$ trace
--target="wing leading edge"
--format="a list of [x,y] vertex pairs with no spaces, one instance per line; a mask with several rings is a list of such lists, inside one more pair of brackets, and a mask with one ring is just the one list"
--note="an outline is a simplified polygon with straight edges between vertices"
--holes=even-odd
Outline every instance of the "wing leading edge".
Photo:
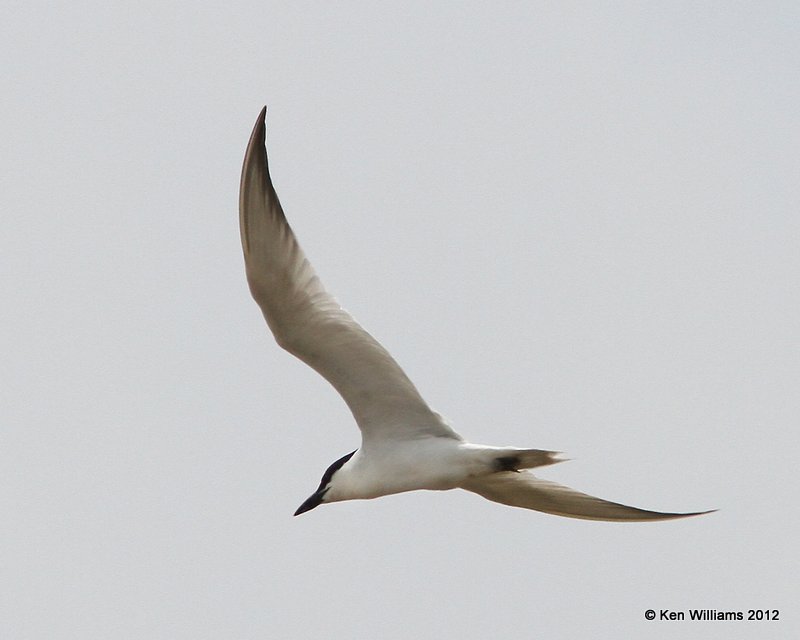
[[270,177],[265,144],[265,106],[257,118],[249,141],[243,165],[240,187],[240,230],[249,287],[279,345],[316,370],[340,393],[355,417],[366,446],[371,438],[407,438],[424,435],[461,439],[426,403],[413,384],[389,353],[347,313],[325,289],[305,255],[286,219]]

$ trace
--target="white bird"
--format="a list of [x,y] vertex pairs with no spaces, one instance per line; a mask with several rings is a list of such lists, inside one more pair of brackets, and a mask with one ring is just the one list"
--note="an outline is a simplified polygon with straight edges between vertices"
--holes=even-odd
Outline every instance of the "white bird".
[[430,408],[392,356],[346,312],[324,288],[288,224],[270,178],[265,145],[265,106],[259,115],[251,135],[244,160],[240,186],[240,230],[249,287],[279,345],[317,371],[343,396],[361,431],[361,447],[335,461],[326,470],[316,491],[296,510],[296,516],[324,503],[357,499],[367,499],[414,490],[443,490],[462,488],[496,502],[562,516],[595,520],[618,521],[664,520],[708,513],[665,513],[650,511],[603,500],[534,476],[526,470],[562,461],[558,453],[544,450],[486,446],[467,442]]

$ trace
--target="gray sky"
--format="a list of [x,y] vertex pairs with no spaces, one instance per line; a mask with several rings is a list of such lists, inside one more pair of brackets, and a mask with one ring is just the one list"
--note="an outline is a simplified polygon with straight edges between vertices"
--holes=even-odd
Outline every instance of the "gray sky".
[[[227,639],[294,638],[787,638],[798,631],[797,481],[800,360],[800,153],[800,11],[795,3],[245,3],[81,2],[7,2],[0,28],[3,77],[0,200],[2,215],[0,447],[0,632],[3,638]],[[322,507],[299,518],[290,517],[331,461],[358,446],[359,434],[342,400],[319,376],[275,346],[245,284],[237,227],[238,174],[250,128],[265,102],[272,173],[289,219],[327,287],[394,354],[429,402],[471,441],[562,450],[573,460],[541,475],[608,499],[660,511],[722,509],[714,515],[674,522],[624,525],[570,520],[499,506],[464,492],[414,493]],[[647,609],[780,609],[778,622],[647,622]]]

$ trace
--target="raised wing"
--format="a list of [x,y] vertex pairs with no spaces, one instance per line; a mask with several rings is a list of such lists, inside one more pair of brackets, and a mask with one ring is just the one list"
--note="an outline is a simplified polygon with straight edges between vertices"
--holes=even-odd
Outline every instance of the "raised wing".
[[664,513],[640,509],[600,499],[574,490],[554,482],[543,480],[526,471],[515,472],[500,472],[470,479],[460,487],[478,494],[492,501],[512,506],[535,510],[556,515],[581,519],[611,521],[640,521],[673,519],[699,515],[712,512],[708,511],[689,513]]
[[240,230],[249,287],[278,344],[313,368],[332,384],[342,396],[357,420],[365,446],[373,439],[395,438],[404,439],[428,435],[461,439],[425,402],[407,376],[386,350],[349,315],[324,288],[297,241],[286,219],[270,178],[265,145],[265,106],[257,120],[250,138],[243,165],[240,187]]

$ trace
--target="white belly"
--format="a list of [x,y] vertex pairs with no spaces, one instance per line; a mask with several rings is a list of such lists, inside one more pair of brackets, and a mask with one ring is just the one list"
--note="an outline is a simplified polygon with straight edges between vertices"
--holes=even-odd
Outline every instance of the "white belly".
[[325,501],[374,498],[385,495],[415,490],[446,490],[458,487],[467,477],[489,472],[486,448],[447,438],[432,438],[396,442],[389,445],[371,449],[367,446],[359,450],[341,471],[345,472],[338,480],[336,489]]

